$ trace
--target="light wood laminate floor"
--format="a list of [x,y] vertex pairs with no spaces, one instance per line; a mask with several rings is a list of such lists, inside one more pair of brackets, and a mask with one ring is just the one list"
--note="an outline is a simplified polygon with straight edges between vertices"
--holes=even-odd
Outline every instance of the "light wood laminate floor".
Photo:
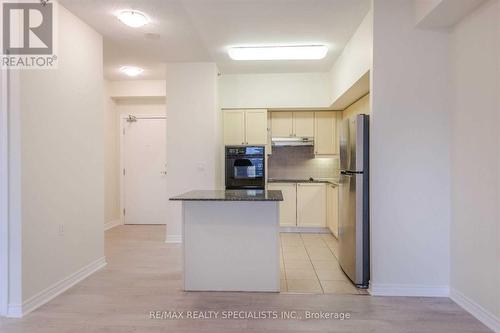
[[[106,232],[106,254],[108,265],[88,278],[22,319],[0,319],[0,333],[28,332],[33,333],[58,332],[204,332],[336,332],[431,333],[490,332],[487,328],[447,298],[424,298],[376,297],[355,295],[268,293],[231,293],[191,292],[182,292],[181,245],[164,243],[164,226],[119,226]],[[294,311],[303,318],[299,320],[245,319],[163,320],[149,319],[150,311],[190,311],[194,310],[212,311]],[[350,314],[350,320],[304,319],[305,311],[345,312]]]

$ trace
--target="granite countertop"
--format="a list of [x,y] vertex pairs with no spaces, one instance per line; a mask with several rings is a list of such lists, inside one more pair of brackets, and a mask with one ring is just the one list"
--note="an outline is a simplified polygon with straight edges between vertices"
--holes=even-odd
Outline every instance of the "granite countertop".
[[168,200],[177,201],[258,201],[283,201],[283,196],[281,191],[277,190],[194,190],[171,198]]
[[338,180],[334,179],[312,179],[314,180],[306,179],[285,179],[273,178],[269,178],[267,183],[318,183],[331,184],[337,186],[338,186]]

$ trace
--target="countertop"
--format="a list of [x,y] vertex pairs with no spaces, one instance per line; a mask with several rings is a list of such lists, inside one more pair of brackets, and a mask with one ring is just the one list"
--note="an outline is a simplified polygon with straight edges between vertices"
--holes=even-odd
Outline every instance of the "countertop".
[[311,180],[307,179],[287,179],[269,178],[267,183],[318,183],[331,184],[337,186],[338,186],[338,180],[334,179],[315,179]]
[[194,190],[171,198],[168,200],[177,201],[258,201],[283,201],[283,196],[281,191],[277,190]]

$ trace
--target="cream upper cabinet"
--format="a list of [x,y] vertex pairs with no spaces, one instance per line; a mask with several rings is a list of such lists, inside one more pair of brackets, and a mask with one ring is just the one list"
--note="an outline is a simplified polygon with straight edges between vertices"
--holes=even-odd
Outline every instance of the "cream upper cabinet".
[[224,145],[245,145],[249,144],[256,145],[266,145],[268,142],[267,110],[224,110],[223,115]]
[[278,190],[282,191],[283,197],[284,200],[280,202],[280,226],[287,227],[295,227],[297,224],[296,216],[297,212],[296,207],[296,192],[297,184],[293,183],[272,183],[268,185],[268,190]]
[[326,227],[326,185],[321,183],[320,184],[314,183],[297,183],[297,225],[300,227]]
[[267,110],[246,110],[245,113],[245,127],[246,139],[244,143],[254,145],[266,145],[268,140],[267,129],[268,129],[267,120]]
[[314,112],[284,112],[276,111],[271,113],[271,119],[272,137],[314,137]]
[[223,112],[224,132],[224,143],[227,145],[245,145],[245,111],[241,110],[227,110]]
[[338,225],[339,220],[338,197],[338,187],[329,183],[326,190],[328,192],[326,193],[327,207],[327,226],[334,236],[338,238],[338,230],[339,226]]
[[293,120],[294,136],[301,137],[314,137],[314,112],[293,112]]
[[341,113],[339,112],[315,112],[315,134],[314,136],[315,140],[314,147],[315,155],[334,155],[339,154],[339,137],[337,121],[338,118]]
[[273,137],[289,137],[293,136],[293,112],[271,112],[271,129]]

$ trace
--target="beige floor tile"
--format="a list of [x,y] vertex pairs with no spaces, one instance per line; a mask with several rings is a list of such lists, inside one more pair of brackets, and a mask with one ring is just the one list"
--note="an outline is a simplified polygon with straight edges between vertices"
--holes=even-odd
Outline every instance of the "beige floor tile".
[[296,242],[298,243],[294,243],[290,244],[289,243],[285,244],[281,244],[283,245],[281,247],[283,251],[290,251],[297,250],[297,248],[301,249],[305,249],[304,243],[300,242],[301,243]]
[[291,280],[287,280],[287,282],[288,292],[309,293],[322,293],[322,290],[319,282],[317,279],[305,280],[295,280],[289,279]]
[[282,240],[281,242],[281,246],[282,248],[299,247],[304,247],[304,244],[302,240]]
[[307,269],[293,269],[285,268],[285,272],[287,280],[300,279],[317,279],[317,276],[313,268]]
[[300,235],[303,240],[322,240],[323,238],[322,234],[306,233],[301,233]]
[[319,248],[317,247],[324,248],[328,248],[328,245],[321,239],[309,239],[303,241],[306,248]]
[[310,247],[312,248],[307,248],[307,252],[311,260],[336,260],[336,259],[332,252],[329,248],[325,247]]
[[283,257],[286,258],[290,259],[294,256],[298,256],[296,260],[308,260],[307,252],[305,247],[284,247],[283,250]]
[[349,282],[349,281],[348,277],[344,274],[344,272],[338,269],[332,268],[328,268],[330,269],[315,269],[315,271],[317,275],[320,280],[334,280],[345,281]]
[[308,256],[306,252],[284,252],[284,256],[285,266],[286,268],[286,263],[290,261],[301,261],[308,260]]
[[332,252],[334,256],[334,257],[338,259],[338,249],[335,247],[329,247],[329,248]]
[[301,234],[300,233],[288,232],[283,232],[281,233],[280,234],[280,238],[285,239],[299,239],[301,238]]
[[321,235],[324,240],[327,241],[332,240],[330,241],[334,241],[337,239],[331,234],[323,234]]
[[324,293],[347,294],[358,294],[357,288],[354,287],[350,282],[346,281],[331,281],[321,280],[321,285],[324,291]]
[[295,261],[291,260],[286,262],[286,268],[289,269],[313,269],[313,266],[312,263],[308,260]]

